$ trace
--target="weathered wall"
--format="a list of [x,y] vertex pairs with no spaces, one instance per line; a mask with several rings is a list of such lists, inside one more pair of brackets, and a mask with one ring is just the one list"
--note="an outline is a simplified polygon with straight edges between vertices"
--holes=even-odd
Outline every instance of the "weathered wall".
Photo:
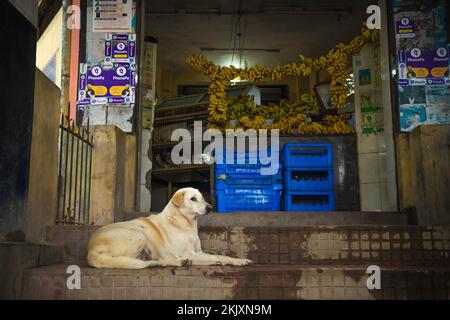
[[61,46],[62,42],[63,12],[61,8],[39,39],[37,43],[36,62],[36,66],[43,72],[53,58],[55,58],[54,80],[56,85],[60,88],[61,82],[61,67],[62,55],[61,57],[62,50]]
[[124,192],[124,204],[125,212],[134,212],[136,209],[136,201],[137,183],[136,179],[137,169],[137,141],[136,136],[132,135],[125,135],[125,169]]
[[450,125],[430,125],[420,127],[408,134],[403,134],[399,135],[398,144],[398,152],[400,196],[401,204],[403,209],[415,208],[417,215],[417,222],[421,225],[450,225],[450,200],[449,196],[450,184]]
[[[2,89],[4,93],[0,98],[1,111],[0,140],[0,239],[2,234],[10,234],[9,239],[23,240],[26,217],[25,209],[28,190],[28,178],[32,132],[35,71],[35,56],[37,31],[31,22],[8,1],[0,1],[0,10],[2,14],[1,25],[2,33],[2,40],[9,48],[3,52],[3,60],[8,62],[2,64],[2,73],[8,77],[8,81],[3,81]],[[37,15],[37,5],[34,1],[28,11]],[[24,4],[25,1],[15,1]]]
[[31,153],[27,215],[26,232],[26,238],[30,241],[39,241],[44,240],[45,229],[47,225],[53,224],[56,216],[57,197],[58,155],[59,118],[60,114],[60,90],[41,71],[36,70],[36,81],[34,107]]
[[[87,115],[85,118],[86,121],[89,116],[89,120],[92,125],[116,125],[126,132],[133,132],[133,123],[134,109],[125,106],[119,107],[116,105],[102,105],[100,106],[92,106],[86,110]],[[86,60],[80,62],[86,63],[90,66],[101,64],[104,58],[104,49],[106,33],[100,32],[93,32],[93,0],[86,0],[87,5],[85,13],[87,25],[86,26]],[[133,11],[134,13],[136,1],[133,1]]]
[[93,130],[94,142],[92,170],[92,177],[90,217],[90,223],[97,225],[112,223],[123,219],[125,211],[134,209],[135,188],[136,180],[136,151],[136,137],[128,135],[115,126],[96,126]]

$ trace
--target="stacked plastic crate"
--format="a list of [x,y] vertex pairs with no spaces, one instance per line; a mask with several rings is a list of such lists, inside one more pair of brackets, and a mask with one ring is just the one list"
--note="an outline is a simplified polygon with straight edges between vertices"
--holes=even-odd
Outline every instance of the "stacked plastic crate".
[[[261,169],[270,165],[262,165],[257,153],[242,153],[236,152],[233,154],[234,160],[230,165],[230,159],[224,164],[215,164],[215,180],[216,208],[217,212],[275,211],[280,211],[281,207],[282,183],[282,177],[281,164],[278,171],[273,175],[264,175]],[[225,151],[223,156],[226,158]]]
[[286,144],[283,149],[283,153],[284,181],[285,190],[284,197],[284,207],[285,211],[307,211],[311,212],[318,211],[335,211],[335,205],[332,153],[332,148],[331,144]]

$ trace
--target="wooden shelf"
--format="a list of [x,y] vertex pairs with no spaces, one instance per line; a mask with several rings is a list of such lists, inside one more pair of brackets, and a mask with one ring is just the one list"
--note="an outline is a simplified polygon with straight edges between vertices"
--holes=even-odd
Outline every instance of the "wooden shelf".
[[[174,146],[180,143],[180,141],[174,141],[176,142],[172,142],[160,143],[154,144],[152,145],[152,149],[160,149],[169,148]],[[203,144],[210,143],[212,142],[208,141],[203,141],[199,140],[201,141],[191,141],[191,143],[195,143],[199,142]]]
[[201,182],[207,182],[211,180],[210,178],[211,166],[203,164],[204,165],[189,165],[166,168],[152,169],[152,180],[165,183],[178,183]]
[[203,111],[205,112],[200,112],[184,114],[173,115],[171,116],[161,117],[155,118],[155,124],[157,124],[163,122],[173,122],[177,121],[190,120],[194,119],[195,120],[199,118],[204,117],[205,119],[209,116],[209,112],[207,111]]
[[209,171],[210,165],[204,164],[200,165],[190,165],[180,166],[165,168],[160,168],[154,169],[152,170],[152,174],[159,174],[167,172],[187,171],[194,170],[204,169],[208,169]]

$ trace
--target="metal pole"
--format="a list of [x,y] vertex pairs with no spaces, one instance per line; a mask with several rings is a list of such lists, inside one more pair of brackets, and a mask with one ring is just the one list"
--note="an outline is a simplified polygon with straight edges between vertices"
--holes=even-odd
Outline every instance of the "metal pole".
[[[65,169],[64,170],[64,189],[63,193],[62,214],[62,220],[63,224],[65,222],[65,218],[64,216],[66,208],[66,202],[67,182],[68,161],[69,147],[69,135],[70,129],[65,128],[65,124],[63,121],[63,131],[66,131],[66,139],[65,144],[66,144],[65,148],[64,165]],[[70,128],[70,121],[68,124],[68,128]]]
[[[86,174],[85,172],[85,176],[84,184],[83,205],[83,215],[84,221],[87,225],[89,222],[88,211],[86,207],[87,187],[87,183],[90,173],[88,173],[88,167],[89,151],[92,147],[88,144],[86,146],[85,162],[84,162]],[[87,132],[87,139],[89,142],[89,132]]]
[[58,188],[57,197],[58,195],[57,202],[57,212],[56,221],[58,222],[64,218],[64,214],[62,214],[62,219],[60,216],[61,211],[60,210],[61,205],[60,201],[61,197],[62,185],[61,185],[64,180],[62,180],[62,170],[63,154],[63,150],[64,144],[63,146],[64,138],[64,132],[63,128],[64,124],[64,114],[61,114],[60,127],[59,144],[58,175]]
[[[62,26],[62,34],[61,59],[62,57],[61,66],[61,111],[65,113],[65,109],[69,102],[69,94],[70,72],[71,46],[71,31],[67,27],[66,23],[69,17],[68,14],[68,9],[71,4],[71,0],[62,0],[62,13],[63,17]],[[70,112],[66,115],[70,116]]]
[[[80,128],[82,140],[81,149],[81,155],[80,178],[79,197],[78,212],[80,221],[81,223],[82,208],[85,209],[82,206],[82,196],[83,188],[82,190],[83,184],[83,177],[85,181],[86,179],[86,172],[84,172],[85,163],[84,162],[84,148],[86,143],[83,141],[84,135],[84,129]],[[83,215],[83,220],[84,218],[84,213]]]
[[[79,212],[77,212],[77,207],[76,209],[77,202],[77,198],[78,192],[77,194],[78,188],[78,177],[79,157],[79,149],[80,137],[76,135],[76,150],[75,169],[74,189],[74,204],[73,208],[74,212],[74,219],[75,217],[78,223],[80,219]],[[78,126],[77,129],[74,129],[79,131],[80,129]]]
[[74,123],[73,121],[71,127],[70,125],[71,137],[71,147],[70,166],[69,193],[69,202],[67,210],[69,215],[69,220],[71,220],[71,213],[72,195],[72,188],[73,180],[72,182],[73,174],[73,164],[74,144],[74,136],[75,138],[74,131]]
[[[88,189],[87,210],[88,219],[87,221],[89,224],[89,218],[90,204],[91,188],[92,170],[92,160],[93,156],[92,151],[93,153],[93,148],[92,146],[88,149],[90,149],[89,166],[89,173],[88,177],[89,177]],[[91,137],[91,143],[93,146],[93,137]]]

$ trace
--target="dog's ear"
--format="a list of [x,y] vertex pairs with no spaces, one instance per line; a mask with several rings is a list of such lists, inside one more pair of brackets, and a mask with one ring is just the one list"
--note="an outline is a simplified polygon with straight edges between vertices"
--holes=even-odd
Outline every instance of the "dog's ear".
[[180,192],[176,192],[174,196],[173,196],[171,200],[174,205],[178,207],[179,207],[183,204],[184,198],[184,196],[185,192],[183,191],[178,191]]

